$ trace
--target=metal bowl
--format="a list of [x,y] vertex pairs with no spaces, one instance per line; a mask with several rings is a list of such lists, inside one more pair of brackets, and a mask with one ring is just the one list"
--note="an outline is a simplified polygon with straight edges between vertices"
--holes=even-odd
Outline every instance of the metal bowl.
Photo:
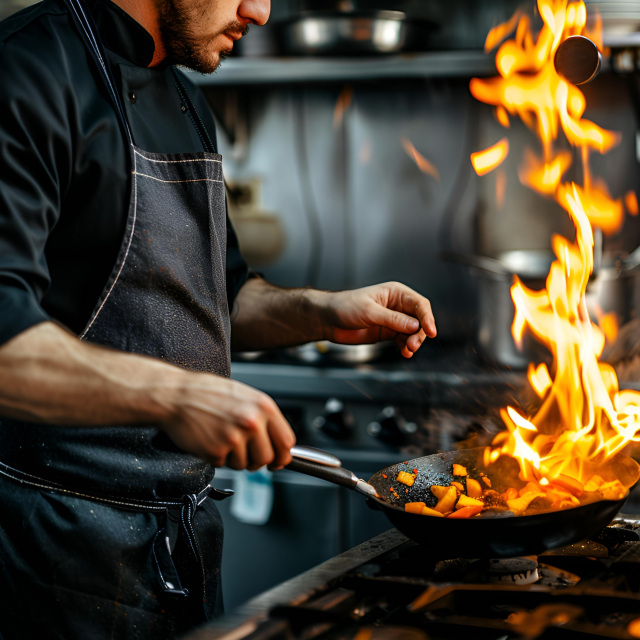
[[356,11],[350,12],[328,11],[314,11],[303,13],[279,25],[279,38],[281,50],[285,55],[300,56],[314,55],[321,56],[362,56],[398,53],[402,51],[417,51],[427,49],[428,35],[434,30],[434,24],[424,20],[408,19],[405,13],[394,11]]

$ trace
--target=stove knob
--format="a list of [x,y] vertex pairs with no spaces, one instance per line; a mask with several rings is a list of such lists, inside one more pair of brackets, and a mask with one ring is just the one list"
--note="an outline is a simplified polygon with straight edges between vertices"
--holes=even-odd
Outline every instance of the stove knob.
[[417,426],[415,422],[408,422],[395,407],[390,406],[384,408],[377,420],[369,424],[367,428],[369,435],[375,437],[389,445],[396,446],[400,446],[406,443],[407,436],[417,431]]
[[340,400],[331,397],[325,404],[323,415],[315,418],[312,423],[315,428],[320,430],[327,436],[339,440],[344,440],[350,437],[352,433],[354,425],[354,419],[352,414],[348,411]]

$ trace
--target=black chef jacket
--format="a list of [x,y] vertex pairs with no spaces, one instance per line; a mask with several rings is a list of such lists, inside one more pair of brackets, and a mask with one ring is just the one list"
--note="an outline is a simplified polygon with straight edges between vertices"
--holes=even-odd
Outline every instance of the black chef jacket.
[[[116,260],[125,229],[129,203],[130,181],[129,153],[107,88],[61,0],[44,0],[0,23],[0,345],[38,322],[54,319],[80,334],[89,319]],[[205,151],[189,110],[185,114],[169,67],[147,68],[154,55],[154,39],[144,28],[110,0],[88,0],[89,5],[101,35],[117,82],[122,85],[119,64],[137,68],[130,86],[121,87],[135,145],[147,151],[161,153],[189,153]],[[227,220],[227,293],[230,306],[247,276],[247,267],[240,255],[236,235]],[[215,124],[207,103],[198,89],[185,78],[189,93],[215,145]]]

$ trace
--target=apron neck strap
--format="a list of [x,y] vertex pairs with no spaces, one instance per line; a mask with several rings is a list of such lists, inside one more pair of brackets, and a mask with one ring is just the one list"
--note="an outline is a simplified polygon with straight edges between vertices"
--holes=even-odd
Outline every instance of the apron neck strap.
[[120,94],[117,90],[115,81],[94,19],[83,0],[63,0],[69,10],[78,30],[99,68],[115,106],[116,112],[130,145],[134,143],[123,103]]

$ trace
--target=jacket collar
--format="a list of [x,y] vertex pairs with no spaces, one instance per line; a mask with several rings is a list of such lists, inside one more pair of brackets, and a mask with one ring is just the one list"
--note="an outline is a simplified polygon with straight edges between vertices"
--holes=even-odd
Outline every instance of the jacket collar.
[[111,0],[87,0],[90,9],[105,47],[120,56],[140,67],[148,67],[153,58],[155,50],[155,44],[152,36],[134,19]]

